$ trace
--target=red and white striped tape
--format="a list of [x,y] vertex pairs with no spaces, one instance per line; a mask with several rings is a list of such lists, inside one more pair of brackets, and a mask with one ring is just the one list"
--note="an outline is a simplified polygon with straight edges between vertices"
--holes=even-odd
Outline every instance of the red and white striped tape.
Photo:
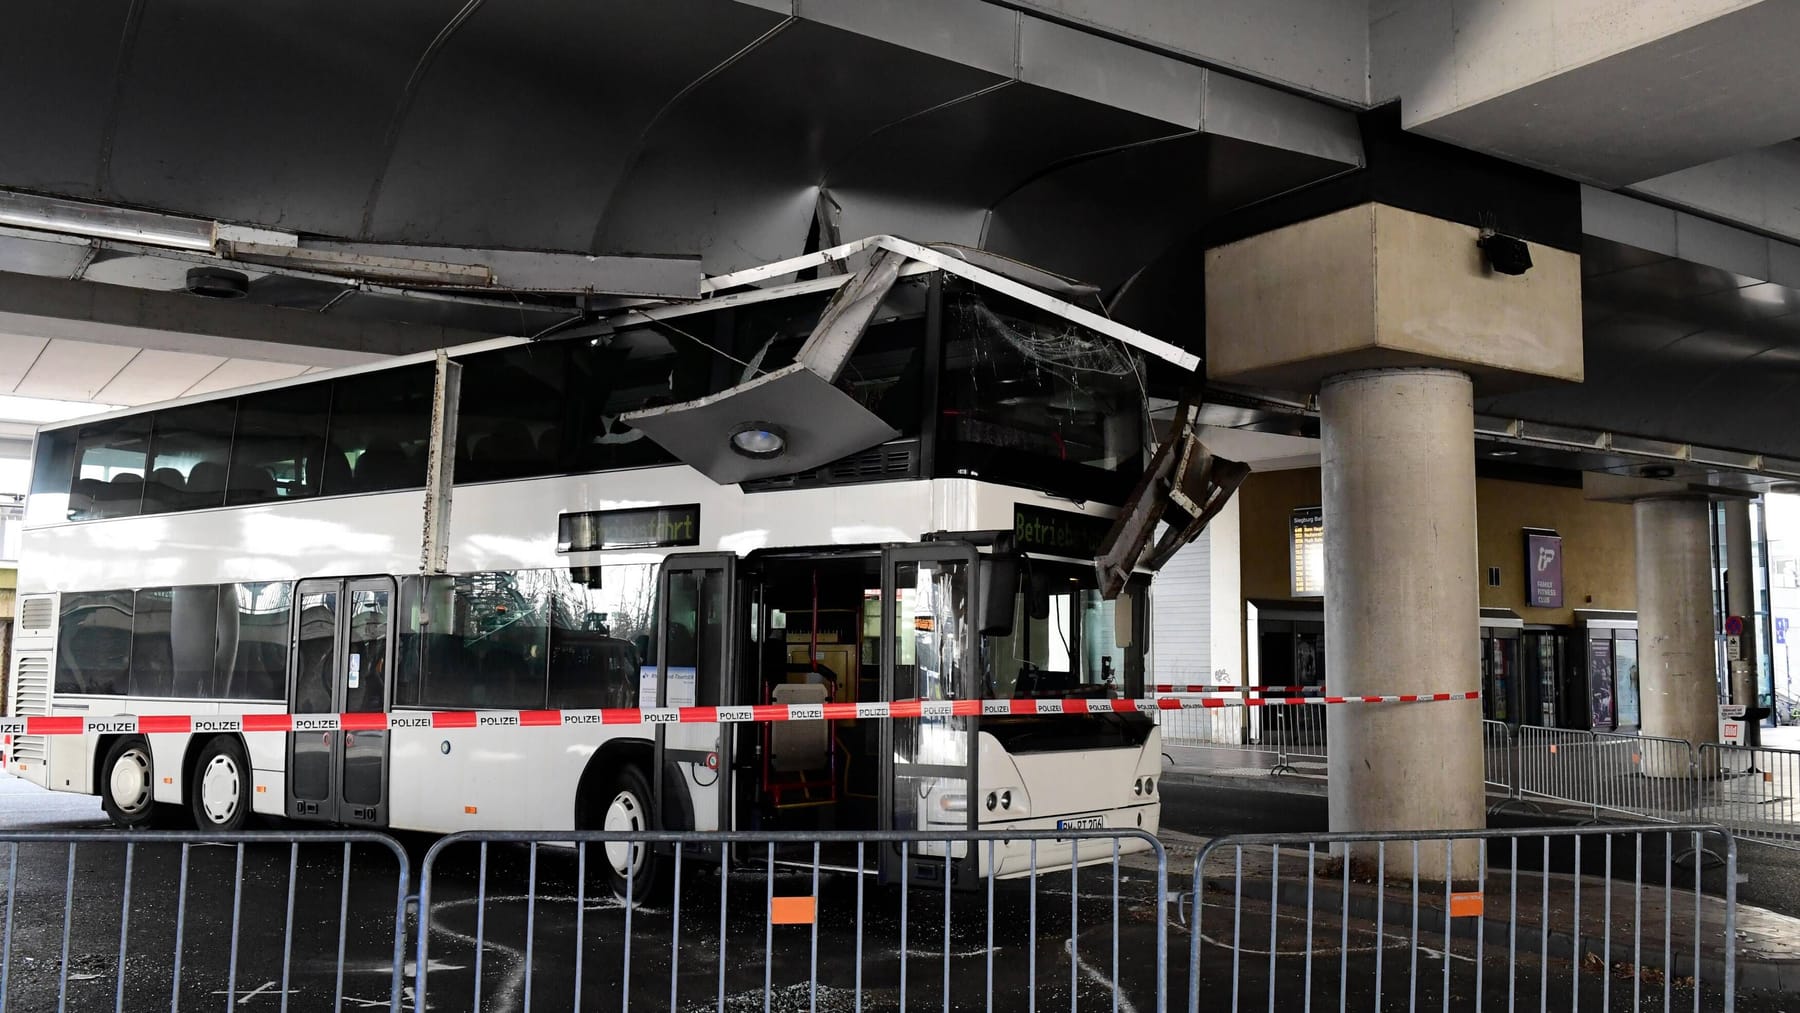
[[1090,699],[909,701],[876,702],[560,710],[404,711],[389,713],[190,715],[38,716],[0,719],[0,734],[53,735],[257,732],[366,731],[421,729],[697,724],[939,717],[1127,713],[1212,708],[1444,702],[1480,699],[1480,692],[1334,697],[1231,699]]
[[1151,687],[1151,691],[1157,693],[1276,693],[1305,694],[1324,693],[1324,686],[1291,686],[1220,684],[1158,684]]

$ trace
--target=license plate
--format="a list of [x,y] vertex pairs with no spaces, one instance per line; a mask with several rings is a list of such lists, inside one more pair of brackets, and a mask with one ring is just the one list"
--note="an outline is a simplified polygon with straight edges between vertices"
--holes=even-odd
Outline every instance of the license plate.
[[1057,829],[1104,829],[1105,825],[1104,817],[1096,815],[1064,819],[1060,819],[1057,824]]

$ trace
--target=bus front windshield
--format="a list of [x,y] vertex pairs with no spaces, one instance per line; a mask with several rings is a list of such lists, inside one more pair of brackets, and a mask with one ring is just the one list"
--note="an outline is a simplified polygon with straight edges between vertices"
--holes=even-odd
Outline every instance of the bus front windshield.
[[1134,588],[1115,600],[1103,599],[1093,573],[1079,568],[1050,568],[1040,564],[1026,568],[1014,599],[1014,618],[1010,635],[984,637],[982,657],[986,694],[994,698],[1037,699],[1120,697],[1143,695],[1144,641],[1133,606]]

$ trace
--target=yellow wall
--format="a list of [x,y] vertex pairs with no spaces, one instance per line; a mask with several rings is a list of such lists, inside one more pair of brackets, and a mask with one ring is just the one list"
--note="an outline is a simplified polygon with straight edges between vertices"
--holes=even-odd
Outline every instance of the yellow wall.
[[[1528,623],[1569,625],[1575,608],[1635,610],[1635,534],[1630,506],[1586,501],[1580,489],[1487,478],[1477,479],[1478,536],[1480,571],[1477,575],[1483,607],[1512,609]],[[1288,533],[1292,509],[1320,504],[1318,469],[1254,473],[1240,489],[1242,586],[1245,599],[1289,599]],[[1558,609],[1528,608],[1525,603],[1524,527],[1554,528],[1564,539],[1564,608]],[[1501,567],[1501,587],[1487,586],[1487,567]]]

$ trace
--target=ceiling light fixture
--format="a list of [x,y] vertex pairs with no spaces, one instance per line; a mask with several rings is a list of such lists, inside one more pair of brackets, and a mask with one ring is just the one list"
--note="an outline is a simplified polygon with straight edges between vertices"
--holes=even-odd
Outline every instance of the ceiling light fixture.
[[743,456],[758,460],[769,460],[780,456],[787,450],[787,436],[779,426],[759,421],[740,423],[731,433],[730,442],[732,449]]

